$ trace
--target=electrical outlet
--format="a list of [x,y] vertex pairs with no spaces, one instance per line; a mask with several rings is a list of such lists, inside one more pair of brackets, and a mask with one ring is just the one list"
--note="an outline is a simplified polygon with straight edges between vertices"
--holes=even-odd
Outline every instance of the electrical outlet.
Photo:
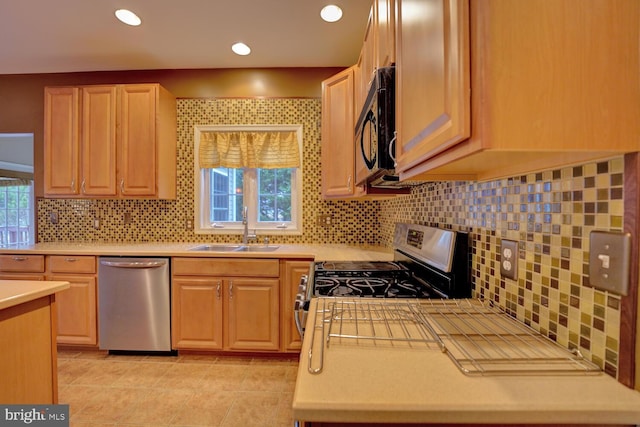
[[516,281],[518,277],[518,261],[519,257],[518,250],[518,242],[510,240],[503,239],[501,244],[500,253],[501,257],[500,262],[500,272],[502,277],[509,278]]
[[51,224],[58,224],[59,217],[57,212],[54,211],[49,213],[51,214],[49,215]]
[[93,228],[97,230],[98,229],[100,228],[100,219],[96,217],[96,218],[93,219]]
[[329,227],[332,225],[333,221],[332,215],[327,214],[317,215],[317,224],[324,227]]
[[186,219],[185,224],[185,229],[188,230],[192,230],[193,228],[193,221],[190,219]]
[[123,217],[123,221],[125,225],[131,224],[132,218],[131,212],[125,212]]

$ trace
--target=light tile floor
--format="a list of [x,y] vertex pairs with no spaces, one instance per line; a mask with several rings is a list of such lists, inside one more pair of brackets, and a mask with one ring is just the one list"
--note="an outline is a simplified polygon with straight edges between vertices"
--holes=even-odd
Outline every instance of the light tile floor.
[[59,403],[70,405],[70,427],[125,426],[129,427],[152,426],[244,426],[292,427],[293,423],[291,406],[298,363],[297,357],[268,358],[196,355],[164,356],[131,356],[109,355],[105,352],[83,352],[61,351],[58,355],[58,371]]

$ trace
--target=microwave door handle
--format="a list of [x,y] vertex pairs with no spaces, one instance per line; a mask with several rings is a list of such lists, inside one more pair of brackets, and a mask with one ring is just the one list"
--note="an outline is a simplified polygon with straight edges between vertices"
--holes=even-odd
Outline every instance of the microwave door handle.
[[368,158],[365,152],[364,143],[364,131],[366,124],[370,122],[375,132],[375,117],[373,111],[369,110],[365,119],[362,124],[360,131],[360,143],[361,151],[365,164],[369,170],[373,169],[376,159],[375,154],[372,159]]
[[395,146],[397,138],[397,131],[394,131],[394,135],[390,142],[389,143],[388,149],[389,155],[393,161],[394,167],[394,168],[397,167],[397,163],[395,153]]

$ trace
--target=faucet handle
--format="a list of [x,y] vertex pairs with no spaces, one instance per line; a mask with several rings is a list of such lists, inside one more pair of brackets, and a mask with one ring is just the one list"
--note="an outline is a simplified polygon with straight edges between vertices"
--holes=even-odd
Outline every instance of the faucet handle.
[[247,221],[246,220],[248,215],[248,206],[244,206],[243,209],[243,220]]

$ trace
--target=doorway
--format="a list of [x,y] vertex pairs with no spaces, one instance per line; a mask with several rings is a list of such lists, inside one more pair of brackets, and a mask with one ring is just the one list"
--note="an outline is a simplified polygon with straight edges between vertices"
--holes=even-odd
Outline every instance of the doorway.
[[33,244],[35,240],[34,171],[33,133],[0,133],[0,246],[5,247],[19,245]]

